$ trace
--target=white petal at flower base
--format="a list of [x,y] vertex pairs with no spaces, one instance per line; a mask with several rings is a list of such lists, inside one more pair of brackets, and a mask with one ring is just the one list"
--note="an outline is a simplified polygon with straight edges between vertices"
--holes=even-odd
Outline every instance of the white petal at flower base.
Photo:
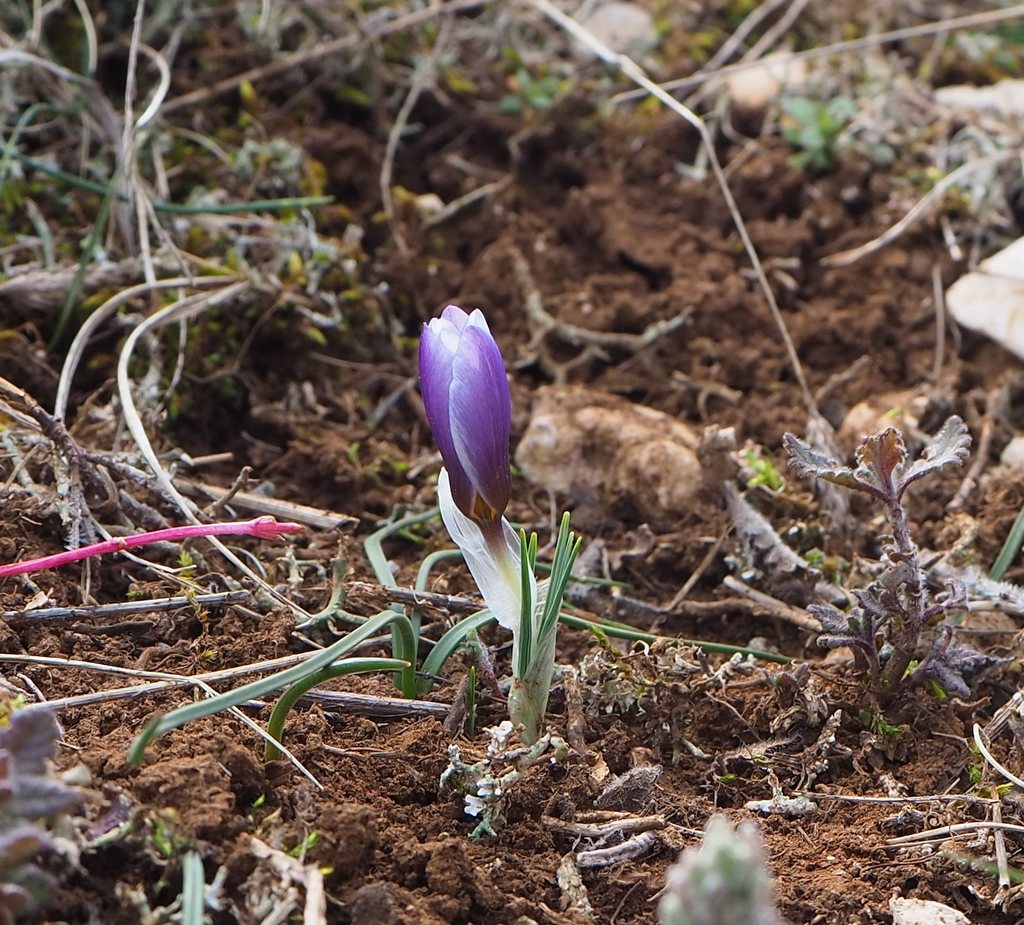
[[[488,607],[501,625],[515,634],[518,630],[522,608],[521,548],[519,537],[505,519],[501,519],[503,541],[495,548],[487,543],[479,526],[459,510],[453,499],[448,471],[442,467],[438,483],[438,497],[442,519],[451,537],[462,552],[467,565]],[[529,578],[532,603],[537,601],[536,581],[531,571]]]

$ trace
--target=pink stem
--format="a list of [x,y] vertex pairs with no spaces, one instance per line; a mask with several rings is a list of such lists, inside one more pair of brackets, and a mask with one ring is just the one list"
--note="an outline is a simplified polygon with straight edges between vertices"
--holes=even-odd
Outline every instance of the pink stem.
[[73,550],[40,558],[0,566],[0,578],[46,570],[91,557],[159,542],[180,540],[185,538],[224,535],[250,535],[265,539],[274,537],[280,534],[302,532],[302,525],[289,522],[277,522],[272,516],[262,516],[249,521],[186,525],[122,537],[116,537],[109,540]]

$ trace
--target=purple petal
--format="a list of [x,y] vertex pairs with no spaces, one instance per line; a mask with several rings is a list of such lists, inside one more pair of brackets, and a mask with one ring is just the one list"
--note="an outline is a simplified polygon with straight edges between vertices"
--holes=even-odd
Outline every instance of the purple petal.
[[[473,324],[467,324],[463,331],[458,350],[452,362],[449,396],[449,426],[454,451],[473,488],[493,510],[501,514],[507,505],[510,492],[509,447],[511,420],[511,401],[509,385],[499,348],[486,329]],[[461,501],[453,477],[453,493],[457,501]]]
[[473,506],[473,491],[471,482],[456,452],[451,428],[449,395],[452,383],[454,353],[445,345],[442,334],[436,328],[425,325],[422,332],[419,351],[420,383],[427,419],[445,465],[450,472],[453,494],[459,506],[468,512]]

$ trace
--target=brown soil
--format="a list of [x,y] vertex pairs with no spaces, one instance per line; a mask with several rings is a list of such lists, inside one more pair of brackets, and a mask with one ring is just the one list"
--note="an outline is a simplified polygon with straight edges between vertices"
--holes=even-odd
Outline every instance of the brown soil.
[[[582,875],[597,923],[652,924],[666,868],[716,810],[749,818],[745,802],[806,789],[821,799],[815,814],[797,820],[774,815],[759,820],[784,915],[794,923],[889,922],[888,901],[895,893],[948,903],[980,925],[1012,922],[1016,913],[995,907],[996,875],[969,862],[993,857],[992,842],[971,837],[932,848],[890,849],[889,837],[986,816],[970,802],[857,803],[830,796],[988,794],[993,778],[978,786],[970,732],[1014,692],[1019,675],[1013,665],[978,683],[971,705],[916,692],[886,709],[884,729],[871,726],[864,689],[849,665],[824,659],[810,635],[755,608],[711,609],[700,604],[725,598],[730,539],[674,614],[662,611],[723,532],[727,517],[712,493],[698,493],[689,511],[649,539],[625,493],[553,499],[589,540],[602,539],[615,579],[630,583],[633,611],[604,594],[605,614],[671,635],[767,648],[811,662],[809,677],[794,683],[793,668],[764,663],[718,683],[666,668],[659,655],[615,644],[603,656],[608,679],[644,674],[649,692],[631,711],[604,710],[597,684],[582,685],[584,753],[531,768],[513,791],[500,833],[471,842],[460,795],[439,785],[453,740],[467,757],[483,754],[484,734],[454,739],[437,718],[370,719],[327,704],[300,705],[288,722],[285,742],[322,786],[319,790],[285,761],[263,765],[261,740],[233,717],[199,720],[156,741],[141,768],[128,766],[126,750],[149,718],[188,700],[179,692],[62,710],[62,769],[82,763],[90,772],[80,863],[52,861],[61,878],[51,913],[64,922],[138,923],[141,899],[167,906],[180,891],[180,857],[191,846],[201,853],[209,880],[224,871],[218,922],[258,922],[279,904],[286,888],[252,849],[253,837],[288,853],[315,837],[303,861],[324,868],[330,923],[486,924],[584,921],[565,903],[555,875],[563,855],[589,847],[545,820],[573,821],[593,811],[605,777],[651,762],[665,769],[639,812],[664,814],[668,824],[645,856]],[[417,327],[449,302],[483,309],[512,371],[515,443],[527,426],[533,391],[552,382],[575,383],[668,413],[694,426],[731,426],[783,469],[782,434],[804,431],[808,420],[786,356],[715,183],[684,177],[677,166],[694,158],[696,135],[674,115],[600,112],[575,95],[526,125],[481,103],[448,107],[428,93],[415,113],[420,133],[398,152],[393,183],[449,202],[489,179],[508,178],[494,193],[430,229],[406,201],[396,207],[406,253],[380,220],[378,184],[387,126],[338,106],[326,92],[301,96],[302,116],[274,111],[298,90],[290,84],[261,98],[255,117],[269,137],[287,137],[324,168],[323,189],[339,202],[321,215],[320,234],[340,236],[351,220],[369,229],[357,253],[364,288],[346,294],[343,325],[313,341],[303,315],[267,300],[193,325],[179,405],[152,433],[162,448],[178,447],[193,457],[230,451],[231,461],[201,470],[201,479],[227,485],[246,464],[282,498],[355,515],[360,525],[346,534],[309,529],[290,550],[280,543],[233,542],[256,555],[279,588],[312,612],[325,604],[330,561],[341,543],[350,582],[374,580],[359,542],[399,505],[424,510],[433,503],[434,451],[414,382]],[[883,233],[918,195],[900,177],[853,152],[819,175],[792,165],[789,145],[767,136],[720,150],[736,200],[770,274],[812,390],[850,371],[822,404],[837,429],[852,406],[910,389],[927,399],[919,424],[927,433],[954,411],[979,435],[989,391],[1019,388],[1018,361],[968,332],[945,347],[940,380],[934,381],[933,266],[947,284],[958,275],[935,219],[925,220],[887,249],[847,269],[825,269],[820,259]],[[0,651],[186,674],[250,663],[309,648],[287,611],[254,606],[136,615],[123,627],[15,619],[1,625]],[[1024,497],[1017,476],[992,467],[1018,420],[1000,418],[982,482],[959,515],[944,510],[963,474],[941,475],[915,494],[911,508],[921,545],[946,549],[973,532],[968,552],[983,567],[992,562]],[[1,609],[22,610],[39,588],[55,606],[178,594],[177,584],[112,557],[83,566],[0,583]],[[62,357],[42,350],[49,323],[0,304],[4,375],[49,406]],[[827,533],[806,486],[792,476],[782,496],[759,496],[762,510],[781,532],[818,528],[831,556],[877,555],[875,510],[853,505],[865,528]],[[0,561],[58,552],[65,536],[52,506],[6,489],[0,516]],[[8,682],[51,699],[122,686],[133,679],[77,668],[7,663]],[[592,331],[633,334],[687,311],[685,324],[639,350],[613,346],[589,351],[562,328],[541,333],[524,309],[532,284],[556,321]],[[388,545],[401,584],[412,584],[422,555],[448,542],[434,523]],[[516,480],[510,517],[546,534],[552,502],[543,487]],[[117,343],[101,342],[74,401],[106,406]],[[80,413],[71,430],[84,446],[110,448],[110,422]],[[218,590],[226,567],[212,550],[193,543],[197,581]],[[562,658],[577,663],[600,648],[588,634],[567,629],[560,638]],[[462,568],[448,563],[435,574],[438,594],[473,594]],[[386,677],[331,682],[333,689],[394,696]],[[465,669],[454,662],[432,699],[450,704]],[[501,722],[503,704],[482,692],[480,727]],[[560,689],[552,700],[550,727],[565,733],[567,704]],[[1018,652],[1013,627],[989,646],[998,655]],[[995,749],[1012,769],[1020,770],[1020,745]],[[370,614],[380,607],[353,594],[349,609]],[[443,616],[427,609],[425,635],[435,636]],[[1020,867],[1020,837],[1010,835],[1010,865]],[[1016,804],[1007,803],[1002,820],[1020,824]],[[219,103],[203,119],[238,115]],[[176,566],[177,552],[155,551],[151,556]],[[834,738],[819,737],[838,710]]]

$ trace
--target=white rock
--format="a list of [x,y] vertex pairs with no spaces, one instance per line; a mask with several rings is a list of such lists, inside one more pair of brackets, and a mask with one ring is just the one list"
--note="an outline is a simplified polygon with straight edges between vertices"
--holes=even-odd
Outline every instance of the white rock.
[[953,109],[977,111],[982,110],[993,110],[1007,116],[1024,115],[1024,79],[1003,79],[994,84],[985,86],[963,85],[953,85],[940,88],[935,91],[935,98],[939,104]]
[[910,389],[882,393],[855,405],[848,411],[838,431],[837,438],[841,447],[851,452],[864,436],[881,432],[889,427],[894,427],[905,434],[916,428],[927,403],[927,396]]
[[760,110],[765,108],[773,101],[778,99],[785,89],[791,91],[804,85],[807,77],[806,65],[801,61],[792,61],[790,53],[775,53],[764,58],[757,65],[731,74],[725,81],[728,93],[734,104],[742,108],[753,110]]
[[1020,238],[1004,249],[981,263],[977,270],[965,274],[946,291],[946,303],[952,317],[963,326],[984,334],[1020,357],[1024,357],[1024,238]]
[[685,423],[655,410],[614,396],[577,387],[548,387],[539,390],[529,425],[514,456],[525,477],[539,486],[607,502],[616,496],[627,499],[639,516],[653,524],[671,525],[692,506],[692,497],[701,486],[701,469],[696,455],[697,437]]
[[893,916],[893,925],[971,925],[970,920],[959,911],[938,902],[912,899],[894,898],[890,902],[890,911]]
[[1001,464],[1013,469],[1020,470],[1024,470],[1024,435],[1018,435],[1011,439],[1002,452],[1000,459]]
[[[658,40],[654,19],[649,11],[635,3],[613,0],[601,5],[580,22],[583,27],[615,52],[633,56],[640,55],[654,48]],[[578,43],[575,48],[578,56],[585,59],[594,58],[593,51]]]

